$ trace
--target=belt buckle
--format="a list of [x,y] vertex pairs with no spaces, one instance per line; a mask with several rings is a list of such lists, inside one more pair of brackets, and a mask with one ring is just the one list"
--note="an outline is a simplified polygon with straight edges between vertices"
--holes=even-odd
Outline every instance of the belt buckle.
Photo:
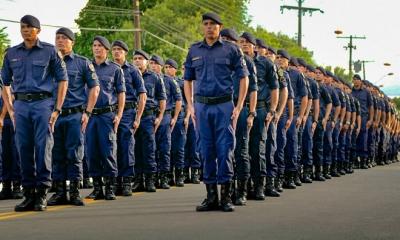
[[26,99],[29,103],[30,102],[33,100],[32,95],[31,93],[27,93],[26,95]]

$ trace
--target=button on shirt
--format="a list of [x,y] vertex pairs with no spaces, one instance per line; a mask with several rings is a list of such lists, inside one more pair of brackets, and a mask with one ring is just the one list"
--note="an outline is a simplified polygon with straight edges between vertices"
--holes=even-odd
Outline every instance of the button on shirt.
[[147,98],[145,108],[145,110],[154,110],[158,105],[158,101],[167,99],[165,88],[165,86],[163,80],[160,76],[155,73],[148,70],[146,70],[142,75],[147,93]]
[[100,85],[100,91],[99,96],[96,103],[95,108],[101,108],[106,107],[112,105],[116,105],[118,101],[117,99],[117,95],[122,92],[126,91],[124,75],[121,67],[117,64],[107,59],[106,61],[98,65],[93,61],[94,67],[99,79]]
[[95,71],[94,65],[87,59],[83,57],[73,53],[64,56],[64,61],[66,65],[68,76],[68,87],[66,97],[62,108],[69,108],[81,106],[85,105],[87,101],[86,85],[89,89],[99,85],[99,81]]
[[195,79],[194,91],[194,95],[208,97],[216,97],[228,95],[233,95],[233,82],[232,73],[235,73],[236,78],[240,79],[249,76],[242,53],[238,46],[232,43],[220,39],[210,46],[204,41],[193,44],[190,49],[185,62],[185,72],[184,79],[190,81]]
[[142,76],[140,72],[137,68],[137,67],[127,62],[125,62],[121,67],[123,71],[124,75],[126,91],[126,102],[137,102],[139,94],[147,92],[144,83]]
[[369,108],[374,105],[373,104],[372,98],[370,93],[367,89],[363,88],[357,89],[353,88],[352,93],[353,96],[359,101],[360,105],[360,110],[361,114],[363,117],[367,117],[369,113]]
[[55,83],[64,80],[68,80],[67,71],[64,63],[54,46],[50,44],[37,40],[37,44],[30,49],[26,49],[24,42],[7,50],[4,60],[2,71],[3,84],[9,87],[12,83],[13,93],[26,93],[45,92],[52,93],[55,87]]

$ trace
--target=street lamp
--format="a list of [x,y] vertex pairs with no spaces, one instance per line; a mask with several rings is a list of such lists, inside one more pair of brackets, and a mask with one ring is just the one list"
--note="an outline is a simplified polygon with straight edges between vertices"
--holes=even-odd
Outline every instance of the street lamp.
[[388,76],[392,76],[395,74],[393,72],[389,72],[389,73],[383,75],[378,81],[374,82],[375,85],[386,77]]

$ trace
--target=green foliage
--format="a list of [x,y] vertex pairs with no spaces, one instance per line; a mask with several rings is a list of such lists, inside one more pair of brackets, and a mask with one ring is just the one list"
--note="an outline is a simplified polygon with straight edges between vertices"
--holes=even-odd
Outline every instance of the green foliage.
[[347,72],[346,74],[346,69],[340,67],[336,67],[332,70],[332,66],[328,66],[324,68],[326,69],[334,73],[335,75],[341,78],[346,82],[351,84],[350,76],[349,76]]
[[8,36],[5,32],[6,27],[0,29],[0,68],[3,64],[3,61],[6,50],[9,47],[10,41],[8,38]]
[[391,100],[394,102],[397,109],[400,110],[400,97],[396,97]]

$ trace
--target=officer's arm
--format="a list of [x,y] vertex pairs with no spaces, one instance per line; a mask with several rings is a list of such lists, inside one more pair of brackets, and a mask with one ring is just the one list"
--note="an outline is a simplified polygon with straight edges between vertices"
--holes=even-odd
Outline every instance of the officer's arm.
[[117,115],[119,118],[120,119],[122,118],[125,104],[125,101],[126,97],[125,92],[121,92],[119,93],[118,94],[118,110]]
[[313,101],[312,103],[312,99],[309,98],[307,102],[307,106],[305,111],[303,119],[304,117],[307,118],[308,118],[312,105]]
[[145,106],[147,98],[147,94],[143,92],[144,93],[140,93],[139,96],[138,106],[136,115],[136,119],[139,120],[141,119]]
[[338,119],[341,112],[341,106],[339,105],[340,106],[336,106],[334,112],[334,116],[333,121],[336,122],[337,122],[337,118]]
[[184,88],[185,96],[187,101],[188,109],[191,109],[193,106],[193,81],[187,80],[185,80],[184,83]]
[[90,88],[89,92],[87,105],[86,110],[91,113],[97,101],[99,94],[100,90],[100,86],[95,86],[91,88]]
[[351,124],[354,126],[356,122],[357,118],[357,114],[355,111],[351,113]]
[[342,107],[341,110],[340,115],[340,119],[339,119],[341,124],[343,124],[344,120],[346,116],[346,107]]
[[182,109],[182,94],[181,94],[179,85],[174,81],[172,81],[171,88],[173,91],[174,96],[176,100],[175,102],[175,106],[174,115],[173,117],[176,121]]
[[358,129],[362,128],[361,127],[362,119],[361,120],[361,115],[357,115],[357,121]]
[[249,83],[249,81],[248,77],[244,77],[240,79],[239,92],[238,100],[236,106],[237,109],[241,110],[243,106],[244,101],[246,96]]
[[382,111],[378,109],[377,112],[375,120],[375,123],[373,124],[378,125],[379,124],[382,113]]
[[[278,116],[281,116],[285,108],[288,101],[288,87],[283,87],[285,88],[281,88],[279,92],[279,105],[277,112]],[[291,99],[292,101],[293,103],[293,99]]]
[[303,117],[305,114],[308,104],[308,95],[305,96],[301,98],[301,103],[299,113],[299,117],[302,118],[303,118]]
[[331,113],[332,107],[332,103],[328,103],[326,106],[326,110],[324,118],[326,120],[328,120]]
[[11,86],[3,86],[2,94],[3,102],[7,109],[11,117],[14,113],[13,100],[12,102]]
[[277,106],[278,104],[279,98],[279,94],[278,89],[274,89],[272,90],[271,91],[271,97],[270,110],[272,111],[276,111]]
[[294,110],[294,100],[292,99],[288,99],[287,103],[288,107],[288,120],[292,120],[291,121],[293,120]]
[[173,118],[176,119],[177,119],[182,109],[182,100],[179,100],[175,102],[175,109]]
[[[0,117],[0,119],[4,119],[7,113],[7,106],[8,105],[4,104],[2,106]],[[4,98],[3,101],[4,103]]]
[[61,109],[64,102],[68,87],[68,81],[64,80],[58,82],[57,98],[56,103],[55,105],[56,109]]
[[319,99],[315,99],[313,100],[314,108],[314,114],[313,119],[314,121],[318,121],[319,117],[320,107],[320,101]]

